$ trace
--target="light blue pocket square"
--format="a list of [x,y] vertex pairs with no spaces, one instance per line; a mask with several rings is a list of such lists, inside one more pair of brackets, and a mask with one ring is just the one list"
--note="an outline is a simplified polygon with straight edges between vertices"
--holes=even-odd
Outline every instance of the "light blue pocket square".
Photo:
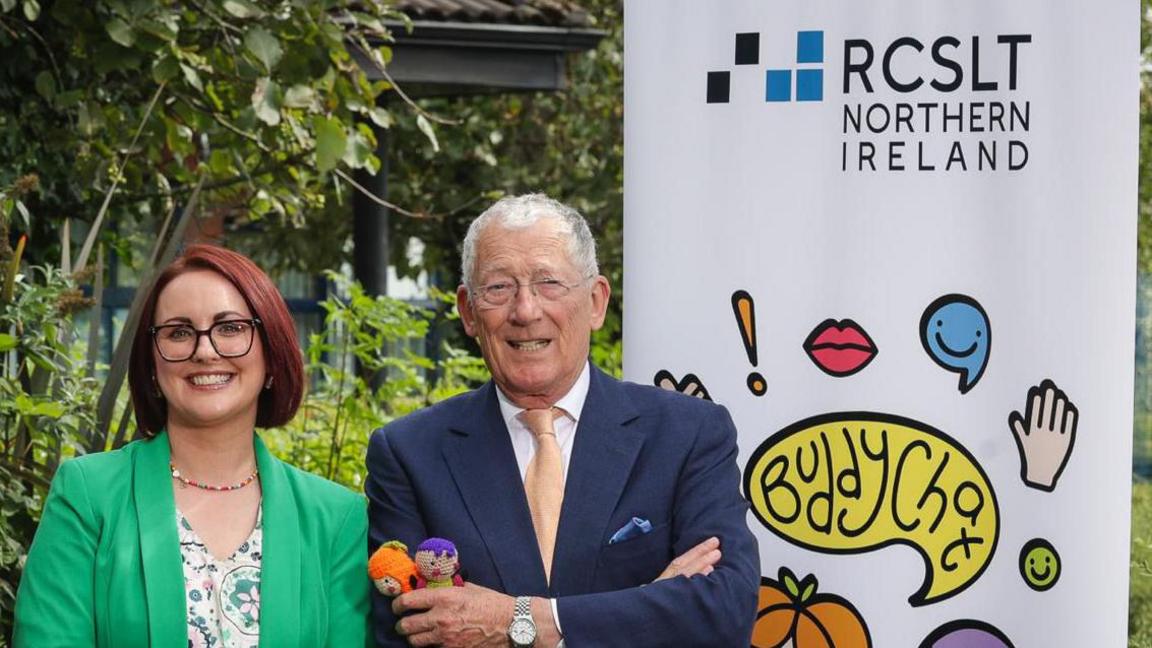
[[608,543],[609,545],[624,541],[635,537],[641,535],[649,533],[652,529],[652,524],[646,519],[637,517],[633,517],[630,521],[613,534]]

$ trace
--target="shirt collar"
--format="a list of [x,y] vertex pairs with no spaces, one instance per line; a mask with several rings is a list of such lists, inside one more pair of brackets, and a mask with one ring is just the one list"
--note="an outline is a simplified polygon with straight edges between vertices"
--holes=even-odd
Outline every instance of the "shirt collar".
[[[553,405],[564,410],[574,423],[578,423],[590,385],[590,364],[585,362],[583,369],[577,380],[569,391]],[[514,404],[501,389],[497,386],[497,393],[501,414],[506,425],[510,426],[512,420],[517,418],[519,414],[527,409]]]

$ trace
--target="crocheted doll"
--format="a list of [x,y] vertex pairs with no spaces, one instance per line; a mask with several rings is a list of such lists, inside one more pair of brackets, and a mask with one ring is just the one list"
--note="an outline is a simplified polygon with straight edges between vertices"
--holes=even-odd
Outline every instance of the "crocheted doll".
[[415,555],[415,562],[418,573],[415,588],[434,588],[458,586],[463,586],[464,582],[462,577],[458,573],[460,569],[460,563],[456,548],[453,542],[440,538],[429,538],[418,546]]
[[376,587],[383,595],[393,597],[410,591],[415,587],[417,580],[417,572],[416,565],[410,557],[406,545],[398,541],[389,541],[380,546],[371,556],[368,565],[369,574]]

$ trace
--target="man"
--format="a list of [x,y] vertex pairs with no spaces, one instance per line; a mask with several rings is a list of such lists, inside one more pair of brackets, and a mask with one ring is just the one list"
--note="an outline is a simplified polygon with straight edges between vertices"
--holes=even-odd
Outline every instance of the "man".
[[396,538],[411,547],[431,536],[454,540],[468,586],[416,591],[390,601],[378,595],[374,601],[375,634],[381,646],[527,646],[575,648],[617,646],[748,646],[756,609],[760,565],[756,541],[746,525],[747,504],[740,495],[735,429],[726,411],[717,405],[655,388],[619,382],[589,366],[589,335],[602,326],[610,294],[608,280],[597,272],[594,240],[578,212],[540,194],[500,199],[473,222],[465,238],[458,309],[467,334],[476,337],[493,380],[482,387],[396,421],[373,434],[368,452],[371,546]]

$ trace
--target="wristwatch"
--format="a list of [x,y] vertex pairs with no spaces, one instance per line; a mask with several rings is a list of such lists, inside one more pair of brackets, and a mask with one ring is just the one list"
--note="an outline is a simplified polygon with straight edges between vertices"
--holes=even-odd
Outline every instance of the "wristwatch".
[[537,634],[536,626],[531,613],[531,598],[526,596],[516,597],[513,618],[508,629],[508,635],[513,648],[531,648],[534,644]]

